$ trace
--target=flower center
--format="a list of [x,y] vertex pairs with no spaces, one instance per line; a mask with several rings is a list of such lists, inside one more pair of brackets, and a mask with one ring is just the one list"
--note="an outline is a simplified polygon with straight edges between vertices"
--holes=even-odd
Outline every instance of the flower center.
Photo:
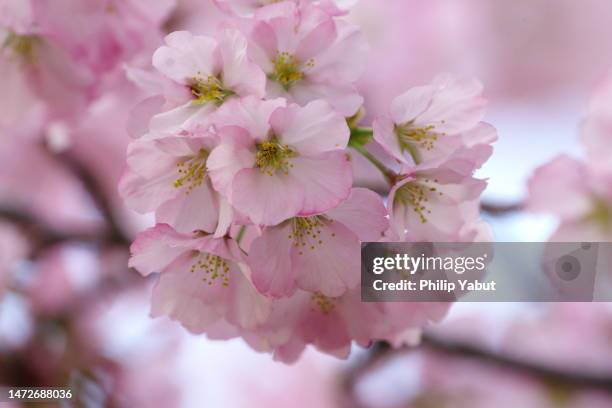
[[38,41],[37,37],[33,35],[20,35],[10,32],[9,32],[4,42],[3,47],[11,49],[16,56],[20,58],[25,62],[32,62],[34,58],[35,45]]
[[[311,250],[315,250],[317,246],[322,246],[325,241],[321,231],[334,221],[324,216],[318,215],[320,216],[304,217],[297,217],[293,218],[288,222],[291,222],[292,232],[288,237],[289,239],[293,241],[293,245],[299,250],[299,255],[303,255],[303,250],[307,248]],[[337,235],[333,232],[328,235],[333,238]]]
[[217,106],[223,104],[227,99],[235,94],[232,90],[224,88],[222,81],[217,76],[209,75],[206,79],[198,78],[194,78],[190,86],[191,93],[195,98],[193,102],[196,105],[202,105],[211,102],[215,103]]
[[289,159],[296,157],[297,153],[290,146],[279,143],[274,137],[271,140],[263,142],[257,145],[256,161],[256,165],[262,172],[271,176],[275,174],[279,171],[288,176],[290,170],[293,166]]
[[602,199],[596,198],[594,201],[594,205],[592,210],[586,218],[588,222],[589,221],[593,222],[602,227],[603,230],[606,231],[612,230],[612,207]]
[[209,153],[205,149],[201,148],[196,155],[190,157],[184,160],[179,161],[176,165],[179,176],[173,183],[175,188],[179,188],[187,186],[186,194],[190,194],[192,190],[202,185],[205,181],[207,172],[206,161]]
[[432,131],[436,127],[433,125],[427,125],[423,127],[414,127],[411,122],[399,125],[395,125],[394,130],[402,149],[408,151],[415,159],[419,157],[417,149],[423,149],[427,151],[433,150],[440,135],[445,135]]
[[[287,90],[295,83],[303,79],[304,77],[300,61],[294,56],[286,52],[280,52],[272,62],[274,67],[274,72],[269,76],[274,80],[278,82]],[[310,60],[305,65],[306,67],[310,67],[314,66],[314,61]]]
[[218,256],[207,253],[200,253],[195,263],[191,266],[190,271],[192,273],[199,271],[203,272],[202,281],[210,286],[211,285],[216,282],[220,282],[222,286],[229,286],[229,265],[227,260]]
[[322,313],[326,315],[330,313],[334,310],[335,306],[334,299],[328,297],[318,292],[311,294],[311,299],[316,303]]
[[[422,224],[428,222],[428,215],[432,213],[427,207],[430,194],[437,192],[437,188],[430,185],[429,186],[430,180],[426,179],[421,183],[416,181],[407,183],[398,189],[395,196],[395,203],[399,203],[411,208],[419,218]],[[434,180],[434,184],[438,182],[438,180]],[[439,196],[443,194],[438,191]]]

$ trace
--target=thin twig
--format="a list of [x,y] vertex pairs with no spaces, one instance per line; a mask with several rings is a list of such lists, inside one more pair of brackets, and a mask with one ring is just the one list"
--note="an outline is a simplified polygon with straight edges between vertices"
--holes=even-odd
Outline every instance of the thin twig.
[[492,216],[502,216],[514,214],[520,212],[524,210],[524,205],[521,203],[499,204],[488,201],[481,202],[481,211],[488,214]]
[[346,400],[350,401],[347,406],[361,406],[354,393],[357,383],[366,375],[389,360],[400,355],[421,350],[428,350],[454,357],[467,358],[487,364],[494,365],[536,378],[545,384],[555,384],[570,389],[593,389],[612,394],[612,377],[583,372],[567,371],[540,364],[482,348],[475,345],[436,336],[429,334],[424,334],[420,345],[416,347],[409,347],[393,348],[386,342],[378,342],[373,345],[365,357],[344,374],[344,389],[347,394]]

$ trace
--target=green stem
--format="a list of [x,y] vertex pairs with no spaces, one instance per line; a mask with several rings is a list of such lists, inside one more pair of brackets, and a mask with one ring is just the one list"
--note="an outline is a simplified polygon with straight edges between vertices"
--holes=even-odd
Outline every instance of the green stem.
[[349,144],[351,146],[359,145],[363,146],[367,144],[372,140],[373,136],[373,131],[371,128],[357,127],[352,127],[351,130]]
[[351,145],[351,147],[361,154],[364,157],[368,160],[382,173],[386,180],[390,185],[394,185],[396,178],[396,174],[392,170],[388,168],[380,161],[373,155],[363,146],[359,145]]
[[243,238],[246,231],[246,226],[242,225],[236,237],[236,241],[239,245]]

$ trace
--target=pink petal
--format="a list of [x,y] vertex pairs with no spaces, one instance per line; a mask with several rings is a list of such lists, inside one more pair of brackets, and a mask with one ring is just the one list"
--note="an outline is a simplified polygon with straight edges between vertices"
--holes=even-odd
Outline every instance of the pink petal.
[[242,128],[247,131],[251,139],[260,140],[268,139],[270,127],[270,117],[275,110],[286,105],[285,99],[276,99],[263,101],[257,98],[251,96],[240,99],[234,99],[227,102],[218,109],[214,114],[213,123],[218,130],[227,126],[236,126]]
[[[209,293],[211,289],[198,274],[190,272],[190,267],[196,260],[197,254],[187,253],[177,260],[174,264],[171,272],[162,274],[153,291],[151,313],[152,317],[166,316],[181,323],[185,327],[193,333],[203,333],[214,323],[223,317],[221,312],[210,304]],[[216,285],[213,290],[218,290]]]
[[380,117],[374,120],[373,125],[374,138],[385,150],[388,153],[397,160],[403,162],[407,162],[407,159],[401,146],[397,135],[395,131],[395,123],[388,117]]
[[148,132],[150,119],[161,111],[165,102],[164,98],[161,96],[153,96],[142,101],[131,110],[127,126],[127,130],[130,136],[134,138],[138,138]]
[[391,117],[396,124],[404,124],[412,121],[427,110],[432,103],[435,93],[435,88],[431,85],[412,87],[407,91],[393,100],[390,109]]
[[216,229],[219,215],[219,198],[217,193],[212,188],[210,181],[207,180],[204,184],[192,190],[189,194],[182,192],[175,198],[166,202],[159,207],[156,212],[156,218],[157,222],[167,223],[173,226],[177,231],[186,232],[190,232],[200,230],[213,233]]
[[253,282],[259,291],[263,294],[275,297],[282,297],[292,295],[296,288],[296,281],[297,271],[292,267],[291,260],[291,250],[293,245],[293,241],[290,237],[292,233],[291,220],[279,226],[265,229],[261,237],[254,240],[250,248],[248,260],[248,264],[252,271],[252,276]]
[[319,54],[331,45],[337,36],[335,21],[329,17],[327,17],[315,27],[309,31],[307,35],[300,41],[295,53],[295,56],[299,61],[306,62],[312,58],[316,58]]
[[308,71],[308,76],[319,82],[342,82],[347,83],[356,81],[360,78],[365,69],[368,58],[369,48],[364,34],[358,26],[341,20],[336,20],[335,24],[336,26],[337,37],[331,46],[326,49],[320,54],[314,57],[314,67]]
[[167,46],[160,47],[153,55],[153,63],[154,67],[165,75],[177,82],[181,83],[185,83],[189,80],[197,77],[201,77],[205,78],[209,75],[215,75],[218,63],[214,56],[214,52],[217,46],[217,42],[212,38],[201,36],[194,36],[190,33],[186,31],[176,31],[166,36],[165,39]]
[[477,79],[461,79],[448,74],[435,77],[432,85],[436,90],[431,103],[426,110],[415,119],[415,126],[421,126],[431,124],[435,125],[435,132],[452,134],[462,132],[471,128],[483,118],[486,104],[486,100],[482,96],[482,85]]
[[590,193],[585,183],[588,178],[585,165],[566,155],[562,155],[557,157],[550,162],[536,169],[528,184],[529,195],[527,206],[529,210],[542,213],[551,213],[566,219],[574,219],[586,215],[591,207]]
[[298,214],[305,216],[324,212],[340,204],[350,193],[352,182],[352,169],[348,156],[343,152],[336,152],[332,151],[315,157],[297,157],[291,161],[294,166],[290,171],[288,178],[303,191],[303,200]]
[[132,244],[130,248],[131,257],[129,261],[129,266],[135,268],[145,276],[155,272],[160,272],[175,260],[181,254],[189,251],[192,240],[190,236],[178,233],[167,224],[159,224],[154,227],[148,229],[140,233]]
[[[253,167],[255,163],[255,154],[248,149],[240,145],[227,142],[229,143],[223,143],[218,146],[212,151],[207,160],[207,168],[215,189],[227,197],[231,197],[231,184],[235,176],[240,170]],[[228,134],[221,132],[222,138]],[[226,126],[225,130],[229,130]]]
[[219,50],[223,61],[223,74],[222,74],[224,86],[230,89],[241,96],[253,95],[260,98],[265,97],[265,90],[266,78],[264,72],[255,64],[247,58],[247,42],[243,35],[237,30],[226,30],[219,46]]
[[[288,94],[292,101],[302,106],[314,100],[323,99],[330,103],[337,112],[345,117],[349,117],[355,114],[363,104],[363,98],[352,84],[328,82],[322,83],[311,81],[307,78],[291,86],[289,90]],[[273,95],[281,96],[279,93]],[[270,91],[270,86],[267,90]]]
[[322,100],[316,100],[303,107],[291,105],[286,108],[279,108],[271,115],[270,122],[273,130],[282,142],[296,149],[300,154],[313,155],[333,150],[340,150],[346,148],[350,136],[350,132],[345,119],[336,113],[328,103]]
[[335,221],[340,223],[347,227],[358,236],[361,241],[366,242],[370,242],[379,241],[389,226],[389,223],[387,218],[388,214],[380,196],[372,191],[364,188],[353,188],[348,198],[338,206],[328,211],[326,215]]
[[[257,225],[275,225],[298,214],[304,207],[304,195],[303,186],[290,175],[279,174],[271,176],[262,172],[257,168],[243,169],[236,174],[232,184],[231,204],[238,210],[248,216]],[[313,196],[312,200],[317,200]]]
[[293,248],[291,256],[293,267],[297,276],[297,283],[300,288],[312,292],[318,292],[326,296],[335,297],[341,295],[350,288],[356,287],[360,281],[360,245],[358,237],[340,222],[333,222],[320,228],[321,233],[312,237],[305,237],[301,246]]

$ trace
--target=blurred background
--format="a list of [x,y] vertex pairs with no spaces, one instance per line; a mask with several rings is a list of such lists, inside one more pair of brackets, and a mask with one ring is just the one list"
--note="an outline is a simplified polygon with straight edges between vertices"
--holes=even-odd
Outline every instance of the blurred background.
[[[357,349],[346,362],[310,350],[292,367],[271,361],[271,356],[257,354],[239,340],[217,342],[189,334],[171,321],[148,318],[150,282],[127,269],[128,245],[135,233],[153,221],[124,209],[115,187],[123,169],[129,109],[143,97],[126,78],[121,60],[145,67],[164,33],[181,28],[204,34],[213,31],[220,15],[209,0],[180,0],[159,14],[161,30],[105,71],[104,80],[87,104],[73,100],[75,106],[85,106],[75,119],[57,114],[42,127],[40,102],[27,93],[23,78],[7,60],[0,60],[0,385],[70,385],[79,391],[81,406],[148,407],[378,407],[382,408],[529,407],[612,407],[612,308],[607,304],[455,304],[444,322],[425,331],[421,346],[394,351],[380,343],[369,349]],[[363,27],[372,48],[367,70],[359,84],[366,100],[364,124],[387,109],[391,100],[409,87],[426,83],[441,71],[478,77],[484,84],[489,104],[487,118],[499,131],[494,155],[479,174],[490,181],[483,200],[490,207],[510,210],[485,213],[498,241],[546,241],[556,226],[556,219],[526,214],[519,209],[526,194],[526,181],[535,168],[561,152],[580,158],[579,129],[590,96],[612,68],[612,3],[607,0],[437,0],[361,0],[348,18]],[[380,181],[367,165],[357,162],[356,171],[361,184],[372,186]],[[76,36],[87,45],[89,28]],[[57,9],[74,0],[60,0]]]

